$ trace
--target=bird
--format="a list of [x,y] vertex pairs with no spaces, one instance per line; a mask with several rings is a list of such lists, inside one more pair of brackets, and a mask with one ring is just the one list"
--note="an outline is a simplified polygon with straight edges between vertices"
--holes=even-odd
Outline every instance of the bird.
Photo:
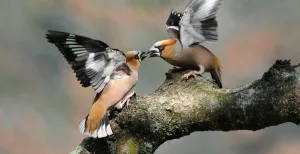
[[83,87],[92,87],[96,93],[96,95],[88,115],[80,122],[79,129],[81,133],[94,138],[102,138],[113,134],[108,117],[108,113],[107,111],[113,107],[121,108],[129,104],[130,98],[135,92],[128,94],[130,90],[134,87],[138,79],[138,71],[142,60],[147,56],[146,52],[138,51],[129,51],[124,54],[122,51],[110,47],[105,43],[101,41],[78,35],[64,32],[50,30],[46,35],[48,41],[56,46],[70,65],[76,75],[77,79]]
[[169,34],[169,38],[165,40],[158,41],[151,47],[147,53],[149,57],[160,57],[170,64],[180,68],[187,69],[193,69],[188,73],[184,74],[181,78],[186,79],[190,77],[195,77],[204,73],[205,72],[210,72],[212,78],[217,84],[219,88],[222,88],[221,75],[221,71],[222,65],[220,61],[210,50],[200,44],[204,42],[213,42],[218,40],[218,31],[217,33],[218,24],[216,18],[216,14],[221,4],[222,0],[191,0],[188,4],[183,13],[179,13],[172,9],[166,24],[167,33]]

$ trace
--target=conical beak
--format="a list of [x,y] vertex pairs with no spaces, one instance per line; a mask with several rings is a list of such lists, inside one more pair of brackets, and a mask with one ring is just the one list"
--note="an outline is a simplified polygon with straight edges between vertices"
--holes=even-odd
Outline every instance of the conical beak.
[[142,52],[141,56],[141,60],[143,60],[147,57],[147,53],[146,52]]
[[160,51],[154,46],[152,46],[147,53],[147,55],[149,55],[151,57],[160,57]]

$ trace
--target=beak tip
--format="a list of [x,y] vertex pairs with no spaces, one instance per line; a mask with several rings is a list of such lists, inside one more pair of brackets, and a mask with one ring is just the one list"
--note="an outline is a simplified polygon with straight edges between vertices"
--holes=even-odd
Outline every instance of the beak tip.
[[145,52],[142,52],[141,59],[142,60],[143,60],[149,55]]

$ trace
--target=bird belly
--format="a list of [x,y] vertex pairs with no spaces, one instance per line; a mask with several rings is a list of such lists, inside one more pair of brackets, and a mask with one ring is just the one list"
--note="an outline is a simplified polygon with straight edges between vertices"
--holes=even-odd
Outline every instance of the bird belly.
[[209,51],[203,50],[199,50],[200,49],[196,50],[193,50],[193,53],[194,51],[192,58],[193,56],[194,62],[195,62],[197,66],[203,66],[205,69],[205,71],[208,71],[212,69],[213,67],[214,69],[214,64],[215,60],[213,54]]
[[132,76],[129,76],[124,78],[110,81],[102,95],[101,98],[108,108],[114,105],[120,101],[134,86],[135,85],[137,80],[136,78]]
[[193,69],[199,69],[200,65],[201,66],[205,68],[205,71],[207,71],[211,70],[214,66],[214,60],[215,62],[214,56],[209,50],[201,46],[191,46],[193,47],[185,48],[184,48],[182,52],[178,56],[179,61],[185,66],[188,68]]
[[181,52],[180,54],[175,56],[171,58],[164,58],[164,60],[168,62],[170,64],[178,67],[192,69],[198,69],[198,65],[195,62],[193,57],[189,54]]

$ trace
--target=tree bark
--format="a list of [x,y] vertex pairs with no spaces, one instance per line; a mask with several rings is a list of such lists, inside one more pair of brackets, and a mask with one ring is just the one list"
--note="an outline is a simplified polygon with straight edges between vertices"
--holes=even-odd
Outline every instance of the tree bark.
[[166,141],[182,137],[196,131],[219,131],[242,130],[257,130],[287,122],[291,122],[299,125],[300,121],[300,75],[299,66],[291,66],[289,61],[278,60],[263,76],[263,78],[245,86],[233,89],[219,89],[207,79],[203,77],[199,77],[195,79],[184,80],[180,79],[183,72],[170,73],[165,81],[157,90],[150,94],[142,95],[138,95],[131,101],[132,105],[128,108],[123,109],[121,112],[115,111],[111,111],[111,124],[114,128],[114,135],[103,139],[86,138],[82,142],[76,149],[71,152],[73,154],[110,154],[119,154],[123,153],[132,154],[152,154],[160,145]]

